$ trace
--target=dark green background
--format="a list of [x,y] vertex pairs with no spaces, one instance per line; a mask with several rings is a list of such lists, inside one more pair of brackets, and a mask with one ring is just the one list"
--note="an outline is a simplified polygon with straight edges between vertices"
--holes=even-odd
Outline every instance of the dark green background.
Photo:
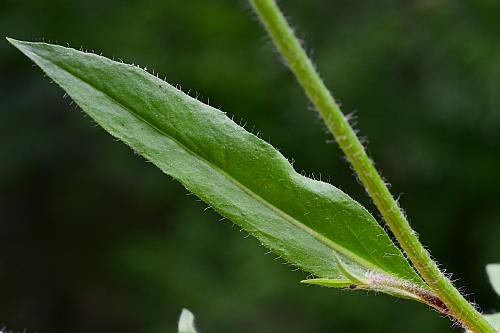
[[[290,332],[451,332],[450,322],[424,306],[386,296],[309,287],[297,283],[308,275],[292,270],[229,222],[217,222],[219,217],[165,175],[104,132],[62,98],[64,92],[49,81],[29,61],[4,40],[0,42],[0,326],[40,333],[166,333],[173,332],[182,306],[195,312],[202,332]],[[397,195],[422,240],[446,270],[487,313],[500,308],[500,301],[488,285],[483,265],[500,260],[500,2],[495,0],[473,1],[431,0],[409,1],[297,0],[281,2],[322,74],[347,113],[355,112],[358,118],[357,128],[369,139],[368,150]],[[245,1],[217,0],[112,0],[49,0],[27,1],[3,0],[0,5],[0,35],[29,40],[50,40],[140,64],[167,76],[167,80],[223,109],[257,130],[286,156],[295,160],[295,169],[329,180],[379,215],[355,178],[294,80],[282,64]]]

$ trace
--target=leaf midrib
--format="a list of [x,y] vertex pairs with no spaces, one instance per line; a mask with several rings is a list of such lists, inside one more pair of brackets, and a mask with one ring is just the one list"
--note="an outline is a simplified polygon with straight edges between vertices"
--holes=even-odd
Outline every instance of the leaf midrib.
[[[100,89],[90,81],[86,80],[69,69],[44,57],[38,53],[34,54],[41,58],[68,73],[80,81],[89,86],[93,89],[101,93],[112,102],[131,114],[139,120],[146,124],[173,142],[190,155],[206,164],[220,174],[230,182],[254,199],[290,223],[304,231],[320,242],[329,247],[333,250],[339,252],[365,267],[385,272],[386,274],[389,272],[359,256],[309,227],[304,224],[278,207],[269,202],[243,184],[212,162],[197,154],[185,145],[133,111],[134,107],[129,107],[119,100],[106,92]],[[94,54],[86,54],[99,58],[104,58]],[[159,80],[165,84],[169,84],[164,81],[152,76],[155,79]],[[152,75],[144,70],[144,74],[150,76]],[[185,97],[191,98],[189,95]],[[71,93],[67,93],[71,96]]]

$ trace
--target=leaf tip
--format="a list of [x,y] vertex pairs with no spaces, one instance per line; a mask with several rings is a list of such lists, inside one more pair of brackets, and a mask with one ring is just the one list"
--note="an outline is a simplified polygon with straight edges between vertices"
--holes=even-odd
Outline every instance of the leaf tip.
[[5,36],[5,39],[11,44],[15,46],[19,44],[21,41],[15,39],[10,37]]
[[486,265],[486,268],[487,272],[490,272],[497,269],[500,269],[500,263],[490,263]]
[[25,54],[27,53],[29,46],[31,43],[24,41],[23,41],[8,37],[5,37],[8,42],[20,51]]
[[194,324],[194,316],[192,312],[185,308],[183,308],[181,312],[181,313],[178,324],[178,332],[181,333],[195,333],[197,332]]

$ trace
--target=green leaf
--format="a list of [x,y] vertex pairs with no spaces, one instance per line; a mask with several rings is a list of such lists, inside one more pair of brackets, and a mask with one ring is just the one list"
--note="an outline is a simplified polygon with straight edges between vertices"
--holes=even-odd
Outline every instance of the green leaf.
[[496,293],[500,296],[500,264],[489,264],[487,265],[486,266],[486,270],[491,284]]
[[352,286],[355,286],[352,281],[345,279],[321,279],[318,278],[314,279],[308,279],[300,281],[302,283],[322,286],[334,288],[348,288]]
[[178,333],[197,333],[197,331],[194,324],[194,315],[187,309],[183,309],[180,316],[178,324]]
[[428,289],[384,231],[366,209],[340,190],[329,184],[307,178],[297,173],[286,159],[272,146],[240,127],[219,110],[204,104],[136,66],[112,61],[104,57],[50,44],[25,42],[8,39],[11,43],[32,60],[72,98],[84,111],[113,136],[124,142],[182,184],[222,215],[240,226],[277,254],[302,269],[322,278],[349,280],[338,266],[336,256],[342,256],[342,260],[351,267],[356,267],[365,274],[376,274]]

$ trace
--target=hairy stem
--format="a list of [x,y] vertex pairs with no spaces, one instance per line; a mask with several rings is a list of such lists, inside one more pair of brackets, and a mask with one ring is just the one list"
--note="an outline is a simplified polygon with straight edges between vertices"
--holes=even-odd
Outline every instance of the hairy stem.
[[497,332],[481,315],[460,293],[439,269],[437,265],[418,239],[402,211],[370,159],[360,141],[322,80],[274,0],[249,0],[279,50],[309,98],[319,112],[349,161],[401,246],[417,270],[436,295],[441,298],[448,308],[451,315],[465,327],[474,332],[485,332],[492,333]]

